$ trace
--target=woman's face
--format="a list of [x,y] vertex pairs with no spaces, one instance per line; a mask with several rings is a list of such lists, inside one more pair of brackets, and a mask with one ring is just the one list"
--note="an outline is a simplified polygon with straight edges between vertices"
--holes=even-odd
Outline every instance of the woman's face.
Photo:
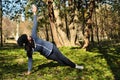
[[32,40],[31,36],[27,36],[28,41],[32,42],[30,41]]

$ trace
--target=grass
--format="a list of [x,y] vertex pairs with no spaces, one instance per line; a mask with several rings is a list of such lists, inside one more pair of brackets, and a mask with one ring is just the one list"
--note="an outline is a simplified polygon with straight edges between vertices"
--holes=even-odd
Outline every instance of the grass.
[[74,69],[67,66],[62,66],[55,62],[56,61],[48,60],[44,57],[38,53],[34,53],[33,58],[33,63],[32,74],[31,74],[28,76],[24,75],[24,72],[27,71],[27,58],[25,52],[22,48],[17,47],[14,45],[11,46],[7,46],[0,48],[0,76],[1,80],[120,80],[120,47],[119,45],[115,46],[108,46],[100,47],[96,47],[90,50],[89,52],[82,49],[69,47],[64,47],[60,48],[64,55],[74,62],[80,65],[84,65],[86,69],[82,70]]

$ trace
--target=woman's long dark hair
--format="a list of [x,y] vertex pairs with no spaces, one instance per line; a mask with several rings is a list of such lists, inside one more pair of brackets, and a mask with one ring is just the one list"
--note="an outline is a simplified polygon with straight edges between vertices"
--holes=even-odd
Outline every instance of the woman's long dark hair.
[[34,41],[30,35],[31,39],[30,43],[29,40],[26,44],[25,42],[25,49],[27,52],[27,56],[30,58],[32,58],[33,48],[35,48]]
[[27,36],[28,35],[24,34],[22,35],[18,38],[17,42],[19,46],[23,46],[25,43],[25,46],[24,47],[27,52],[27,56],[30,58],[32,58],[33,48],[35,48],[34,41],[31,36],[31,41],[28,41]]

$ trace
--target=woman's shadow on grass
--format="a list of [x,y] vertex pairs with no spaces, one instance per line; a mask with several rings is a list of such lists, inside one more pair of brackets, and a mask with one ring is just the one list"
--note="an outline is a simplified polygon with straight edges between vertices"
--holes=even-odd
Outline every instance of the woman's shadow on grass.
[[[51,62],[45,63],[37,66],[33,68],[34,70],[34,72],[32,73],[34,73],[39,70],[42,69],[46,68],[47,66],[48,68],[60,66],[65,66],[63,65],[62,65],[56,62],[52,61]],[[38,69],[35,69],[36,68]]]
[[52,61],[48,63],[46,63],[38,66],[37,65],[38,69],[42,69],[46,67],[52,67],[63,66],[63,65],[58,64],[60,63],[55,63]]

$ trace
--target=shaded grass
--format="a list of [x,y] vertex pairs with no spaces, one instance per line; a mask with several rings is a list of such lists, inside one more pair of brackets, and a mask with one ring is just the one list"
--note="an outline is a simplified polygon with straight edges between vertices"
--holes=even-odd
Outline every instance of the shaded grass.
[[56,62],[51,60],[48,60],[44,57],[38,53],[34,53],[33,58],[33,65],[32,74],[28,76],[24,75],[24,72],[27,71],[27,58],[25,53],[23,49],[15,46],[16,45],[9,46],[11,47],[6,46],[2,48],[0,48],[0,78],[3,80],[119,80],[120,78],[120,56],[119,50],[120,46],[112,46],[96,47],[92,49],[91,48],[91,52],[84,51],[83,49],[68,47],[64,47],[60,48],[64,55],[74,62],[80,65],[84,65],[86,69],[82,70],[74,69],[67,66],[62,66]]

